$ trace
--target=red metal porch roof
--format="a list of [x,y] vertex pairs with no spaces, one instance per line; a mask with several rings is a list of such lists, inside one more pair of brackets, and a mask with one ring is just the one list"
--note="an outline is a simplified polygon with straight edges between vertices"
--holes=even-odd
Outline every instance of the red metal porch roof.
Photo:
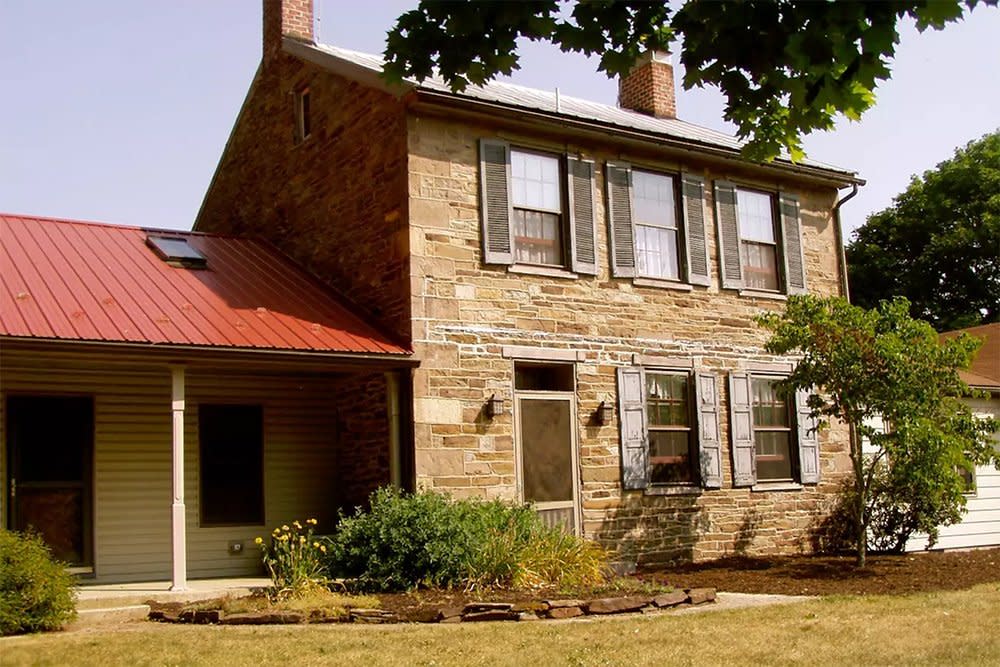
[[[0,213],[0,336],[81,341],[160,344],[333,353],[406,354],[410,352],[356,314],[328,288],[270,245],[255,240],[199,233],[151,229]],[[145,243],[149,233],[181,238],[207,258],[207,269],[176,268],[161,260]]]

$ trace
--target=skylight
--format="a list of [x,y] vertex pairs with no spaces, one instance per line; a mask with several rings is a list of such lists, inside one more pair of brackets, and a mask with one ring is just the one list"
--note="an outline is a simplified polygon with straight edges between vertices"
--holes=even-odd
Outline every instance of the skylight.
[[182,237],[148,235],[146,239],[146,243],[158,257],[172,266],[195,269],[207,268],[207,259],[197,250],[188,244],[188,240]]

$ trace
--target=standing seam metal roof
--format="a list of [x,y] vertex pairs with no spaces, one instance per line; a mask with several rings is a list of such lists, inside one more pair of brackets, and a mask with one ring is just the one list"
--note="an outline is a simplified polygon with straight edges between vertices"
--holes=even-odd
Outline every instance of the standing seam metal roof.
[[[627,129],[636,130],[738,152],[746,143],[730,135],[674,118],[658,118],[621,108],[560,94],[557,101],[556,92],[525,87],[503,82],[491,81],[482,86],[471,85],[461,92],[454,92],[440,77],[432,77],[420,82],[407,78],[407,83],[417,89],[463,98],[496,103],[507,106],[569,117]],[[315,45],[292,41],[291,51],[298,49],[309,49],[365,69],[375,74],[381,74],[384,61],[378,56],[324,44]],[[855,172],[806,158],[794,164],[802,166],[831,171],[847,177],[856,178]],[[777,161],[792,164],[787,154],[782,154]]]
[[[0,214],[0,336],[103,342],[163,344],[333,353],[408,354],[407,350],[360,317],[325,286],[270,245],[255,240],[200,233],[152,229],[17,215]],[[148,234],[182,238],[209,260],[206,270],[174,267],[160,259],[145,243]]]

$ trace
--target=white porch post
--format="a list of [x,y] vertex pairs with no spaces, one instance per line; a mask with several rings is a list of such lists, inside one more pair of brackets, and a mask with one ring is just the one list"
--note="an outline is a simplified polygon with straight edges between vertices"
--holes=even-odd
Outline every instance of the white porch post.
[[186,590],[186,516],[184,496],[184,423],[185,401],[185,371],[183,366],[175,366],[171,368],[172,390],[172,483],[173,493],[171,521],[172,529],[172,581],[171,590],[176,591]]

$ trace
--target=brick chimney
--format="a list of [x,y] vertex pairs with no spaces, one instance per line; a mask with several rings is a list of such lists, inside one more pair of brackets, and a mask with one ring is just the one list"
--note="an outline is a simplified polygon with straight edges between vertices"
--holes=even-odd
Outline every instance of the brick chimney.
[[280,52],[282,37],[289,37],[308,42],[314,42],[314,26],[313,0],[263,0],[263,56],[265,61],[270,60]]
[[660,118],[676,118],[676,108],[673,72],[669,53],[662,51],[648,51],[639,56],[628,75],[619,79],[619,94],[618,101],[619,107]]

